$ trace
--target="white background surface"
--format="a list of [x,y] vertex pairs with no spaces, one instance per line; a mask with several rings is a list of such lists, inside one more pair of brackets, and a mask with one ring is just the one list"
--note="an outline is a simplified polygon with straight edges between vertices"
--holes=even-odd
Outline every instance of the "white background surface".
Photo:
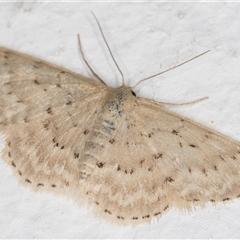
[[[159,77],[150,80],[138,86],[136,93],[140,96],[161,101],[179,103],[209,96],[209,100],[192,106],[172,108],[172,110],[240,141],[240,62],[239,58],[240,50],[240,3],[155,3],[0,3],[0,45],[46,60],[85,75],[91,76],[79,55],[77,41],[77,33],[81,34],[85,54],[91,65],[106,82],[110,86],[115,87],[121,85],[121,78],[113,64],[100,35],[99,31],[90,11],[94,11],[100,22],[116,59],[124,73],[127,85],[132,85],[141,79],[160,71],[164,70],[207,50],[211,49],[210,53]],[[240,238],[240,200],[225,204],[209,205],[205,208],[184,214],[172,210],[150,225],[141,225],[135,228],[116,226],[94,217],[89,210],[78,206],[70,200],[49,194],[40,194],[19,186],[10,168],[0,161],[0,237],[29,238],[161,238]]]

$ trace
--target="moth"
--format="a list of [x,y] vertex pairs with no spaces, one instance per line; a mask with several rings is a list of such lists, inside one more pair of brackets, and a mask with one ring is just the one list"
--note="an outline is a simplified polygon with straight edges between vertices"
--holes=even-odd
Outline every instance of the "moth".
[[134,91],[134,87],[127,87],[122,80],[122,86],[115,88],[108,87],[91,68],[83,54],[79,36],[80,49],[84,60],[97,80],[92,79],[29,56],[4,48],[0,48],[0,129],[5,138],[5,147],[2,157],[5,162],[10,165],[21,183],[38,191],[48,191],[71,197],[81,204],[90,204],[98,216],[102,216],[111,222],[126,225],[134,225],[150,221],[154,218],[159,218],[170,209],[190,210],[197,206],[203,206],[209,202],[225,202],[240,197],[240,143],[225,136],[166,109],[163,105],[152,100],[137,97]]

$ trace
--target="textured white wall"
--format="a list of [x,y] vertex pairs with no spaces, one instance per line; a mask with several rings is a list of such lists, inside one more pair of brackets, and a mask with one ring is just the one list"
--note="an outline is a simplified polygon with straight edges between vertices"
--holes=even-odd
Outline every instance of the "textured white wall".
[[[100,35],[96,24],[90,12],[94,11],[100,21],[114,55],[124,73],[128,85],[132,85],[141,79],[157,72],[164,70],[207,50],[211,49],[210,53],[170,72],[141,84],[137,89],[137,95],[161,101],[179,103],[207,96],[211,99],[196,105],[174,108],[172,110],[225,134],[240,141],[240,69],[239,65],[240,43],[240,3],[155,3],[0,3],[0,45],[35,56],[85,75],[91,75],[79,56],[76,33],[81,33],[85,53],[92,66],[106,82],[110,86],[115,87],[121,84],[119,74],[115,69]],[[0,161],[0,237],[25,238],[125,238],[157,238],[240,238],[240,200],[223,205],[211,206],[188,213],[179,213],[173,210],[151,225],[141,225],[135,228],[114,226],[92,216],[90,211],[77,205],[70,200],[62,198],[49,194],[39,194],[18,185],[10,168]]]

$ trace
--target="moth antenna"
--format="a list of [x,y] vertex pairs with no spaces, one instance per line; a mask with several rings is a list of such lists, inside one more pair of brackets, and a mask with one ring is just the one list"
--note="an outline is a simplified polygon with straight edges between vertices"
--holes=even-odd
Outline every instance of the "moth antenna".
[[82,47],[80,36],[78,33],[78,38],[79,48],[81,55],[85,63],[93,75],[101,82],[106,86],[108,85],[99,77],[97,73],[96,74],[94,70],[93,70],[88,62],[85,57],[83,52]]
[[179,106],[183,106],[192,105],[198,103],[199,103],[208,99],[209,99],[209,97],[205,97],[203,98],[197,99],[189,102],[181,103],[172,103],[162,102],[156,101],[158,102],[151,100],[147,99],[147,100],[156,104],[159,105],[174,106],[178,107]]
[[209,52],[211,50],[207,50],[209,51],[206,51],[192,58],[190,58],[190,59],[183,62],[175,66],[161,72],[150,76],[139,81],[138,81],[137,85],[136,83],[133,87],[131,87],[132,90],[136,88],[136,86],[142,82],[150,79],[157,76],[167,72],[183,65],[203,55]]
[[112,58],[122,77],[122,86],[125,86],[124,76],[114,57],[110,48],[105,37],[99,22],[97,18],[93,12],[92,13],[98,25],[100,31],[105,43]]

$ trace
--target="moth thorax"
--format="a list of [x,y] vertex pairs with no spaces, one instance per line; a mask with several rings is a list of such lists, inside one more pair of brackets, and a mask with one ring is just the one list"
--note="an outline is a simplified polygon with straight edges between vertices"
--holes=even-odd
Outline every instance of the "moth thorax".
[[117,109],[119,110],[123,108],[123,106],[127,104],[128,100],[130,100],[133,96],[130,88],[125,86],[121,86],[121,87],[115,89],[111,89],[111,93],[110,91],[105,105],[106,108],[113,109]]

